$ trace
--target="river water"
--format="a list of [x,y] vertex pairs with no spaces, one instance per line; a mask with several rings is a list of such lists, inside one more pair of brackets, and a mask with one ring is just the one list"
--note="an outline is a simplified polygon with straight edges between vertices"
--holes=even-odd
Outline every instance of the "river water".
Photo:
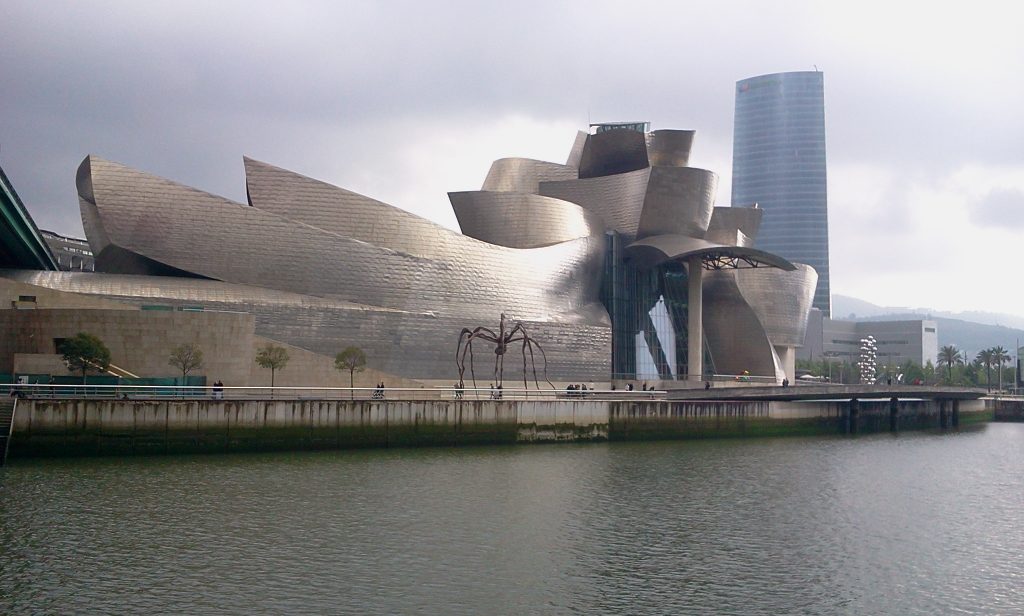
[[221,614],[669,614],[1019,614],[1024,613],[1024,424],[993,424],[968,432],[809,438],[388,450],[214,456],[12,461],[0,475],[0,613]]

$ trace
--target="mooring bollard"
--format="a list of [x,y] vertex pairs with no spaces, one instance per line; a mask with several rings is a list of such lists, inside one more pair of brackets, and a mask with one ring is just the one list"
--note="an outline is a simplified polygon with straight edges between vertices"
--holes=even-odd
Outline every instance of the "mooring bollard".
[[941,429],[947,429],[948,425],[947,416],[947,401],[943,399],[938,400],[939,404],[939,423]]
[[859,402],[857,398],[851,398],[849,405],[847,431],[850,434],[856,434],[858,428]]
[[898,432],[899,411],[898,398],[893,396],[890,400],[889,410],[890,430],[892,432]]

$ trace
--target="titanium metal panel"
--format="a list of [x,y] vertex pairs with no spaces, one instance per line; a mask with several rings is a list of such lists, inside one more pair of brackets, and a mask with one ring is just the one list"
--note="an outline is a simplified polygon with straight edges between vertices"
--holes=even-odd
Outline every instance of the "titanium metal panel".
[[655,167],[650,169],[647,188],[636,234],[638,239],[648,236],[669,234],[686,235],[700,238],[704,237],[711,218],[717,184],[717,175],[710,171],[688,167]]
[[577,168],[555,163],[524,158],[503,158],[493,162],[482,186],[482,190],[491,191],[537,193],[540,181],[553,181],[573,179],[577,179],[578,173]]
[[660,166],[685,167],[689,165],[689,158],[695,133],[693,130],[678,130],[665,129],[652,131],[646,134],[647,151],[650,166],[655,167]]
[[[432,235],[423,238],[424,245],[417,255],[322,230],[253,207],[249,207],[116,164],[90,157],[90,188],[96,204],[83,200],[83,217],[95,217],[96,224],[113,245],[183,271],[209,278],[416,312],[426,310],[445,315],[496,315],[503,311],[518,318],[543,318],[580,309],[597,300],[604,255],[604,238],[583,238],[543,248],[519,250],[487,244],[437,226]],[[388,228],[380,234],[385,240],[397,231]],[[107,246],[93,246],[99,254]]]
[[[416,380],[454,380],[457,375],[453,357],[461,327],[483,325],[496,328],[498,316],[440,316],[434,313],[402,311],[212,280],[77,272],[41,272],[21,270],[0,270],[1,277],[54,290],[89,295],[136,305],[161,305],[252,313],[256,321],[256,334],[331,357],[347,346],[357,345],[367,353],[369,366]],[[559,381],[606,380],[610,372],[610,330],[606,313],[598,303],[572,313],[561,314],[557,320],[526,320],[526,326],[542,345],[548,358],[548,377]],[[510,382],[522,381],[522,364],[514,353],[505,358],[505,379]],[[487,379],[493,366],[493,354],[480,347],[476,364],[477,374]]]
[[577,133],[573,145],[567,158],[566,165],[578,169],[581,161],[584,148],[589,134],[584,131],[577,131]]
[[246,187],[250,205],[260,210],[352,239],[384,247],[407,254],[430,258],[438,256],[437,248],[445,243],[443,237],[454,233],[423,218],[366,196],[281,168],[245,157]]
[[[599,216],[607,228],[618,232],[630,239],[635,237],[643,208],[651,169],[647,168],[640,170],[611,176],[555,182],[540,182],[540,194],[575,203]],[[633,131],[610,131],[606,134]]]
[[448,193],[463,234],[493,244],[514,248],[533,248],[547,246],[583,237],[602,236],[604,232],[603,224],[597,216],[570,202],[534,194],[502,192],[468,191]]
[[757,208],[732,206],[734,207],[717,207],[713,209],[711,220],[705,237],[708,241],[716,243],[747,247],[752,247],[758,231],[764,210]]
[[796,269],[789,272],[773,268],[744,269],[736,271],[736,283],[741,293],[756,314],[772,344],[780,346],[803,346],[808,323],[808,318],[817,282],[817,272],[806,264],[796,264]]
[[645,134],[633,130],[617,129],[594,134],[588,136],[581,157],[579,169],[579,178],[583,179],[620,174],[643,169],[649,167]]
[[702,280],[704,301],[703,321],[706,345],[710,351],[717,374],[737,375],[747,371],[756,376],[774,376],[779,383],[785,376],[781,363],[754,310],[750,307],[737,287],[735,273],[740,270],[704,271]]

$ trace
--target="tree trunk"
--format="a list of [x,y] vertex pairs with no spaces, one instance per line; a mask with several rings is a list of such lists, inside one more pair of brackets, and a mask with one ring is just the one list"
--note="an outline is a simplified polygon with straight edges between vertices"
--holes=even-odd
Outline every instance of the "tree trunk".
[[354,400],[354,369],[350,369],[350,400]]

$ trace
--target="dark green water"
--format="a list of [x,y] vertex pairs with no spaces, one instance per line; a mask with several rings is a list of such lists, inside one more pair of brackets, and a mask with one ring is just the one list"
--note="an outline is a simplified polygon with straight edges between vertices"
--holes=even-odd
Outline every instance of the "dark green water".
[[706,614],[1024,614],[1024,424],[993,424],[973,432],[804,439],[800,438],[484,448],[356,451],[291,454],[77,460],[15,461],[0,474],[0,613],[451,614]]

